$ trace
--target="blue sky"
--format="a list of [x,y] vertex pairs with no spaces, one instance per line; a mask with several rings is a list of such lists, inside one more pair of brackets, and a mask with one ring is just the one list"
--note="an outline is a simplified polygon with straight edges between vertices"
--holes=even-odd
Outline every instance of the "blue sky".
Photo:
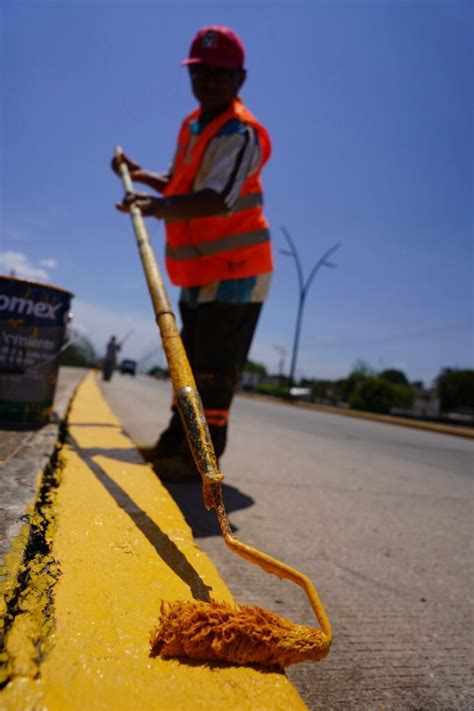
[[[446,0],[363,2],[170,2],[2,0],[1,7],[1,174],[0,273],[11,270],[73,290],[75,324],[101,351],[111,332],[121,336],[134,328],[123,354],[133,358],[159,351],[159,342],[129,219],[113,210],[122,188],[108,166],[116,143],[147,168],[164,170],[171,159],[179,123],[194,106],[186,71],[179,66],[196,31],[205,24],[228,24],[241,35],[247,50],[248,79],[241,96],[272,134],[274,153],[264,173],[267,215],[272,226],[276,271],[250,355],[276,373],[280,356],[275,346],[287,348],[285,370],[289,369],[298,296],[295,263],[278,251],[286,246],[280,227],[285,225],[296,242],[306,275],[325,250],[338,241],[343,244],[334,257],[338,269],[321,269],[307,297],[296,375],[331,379],[346,376],[358,358],[376,368],[401,367],[411,380],[431,381],[443,366],[472,367],[473,344],[472,239],[473,217],[473,13],[471,3]],[[163,255],[163,227],[158,221],[146,222],[161,264]],[[178,289],[168,286],[175,306]]]

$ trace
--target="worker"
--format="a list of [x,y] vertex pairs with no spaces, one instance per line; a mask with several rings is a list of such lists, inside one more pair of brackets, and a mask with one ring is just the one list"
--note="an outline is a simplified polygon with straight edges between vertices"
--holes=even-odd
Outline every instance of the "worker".
[[106,352],[105,357],[103,363],[103,367],[102,372],[104,381],[110,381],[117,363],[117,355],[121,348],[121,344],[117,340],[115,335],[112,335],[106,346]]
[[[182,340],[195,377],[217,457],[221,457],[226,446],[230,406],[245,364],[262,306],[268,292],[273,267],[269,227],[263,212],[263,200],[260,174],[271,153],[269,133],[244,105],[238,94],[246,79],[244,47],[236,33],[224,26],[209,26],[200,30],[193,39],[188,56],[181,64],[188,67],[192,91],[200,107],[186,117],[179,132],[174,160],[167,174],[152,173],[124,155],[132,180],[145,184],[163,195],[159,198],[146,192],[129,192],[117,207],[121,212],[128,212],[132,204],[137,205],[145,217],[164,219],[166,232],[166,265],[171,282],[180,287],[179,307],[182,320]],[[198,473],[193,462],[175,402],[170,422],[153,449],[152,462],[161,480],[178,483],[198,480]],[[119,172],[118,161],[115,157],[111,164],[115,172]]]

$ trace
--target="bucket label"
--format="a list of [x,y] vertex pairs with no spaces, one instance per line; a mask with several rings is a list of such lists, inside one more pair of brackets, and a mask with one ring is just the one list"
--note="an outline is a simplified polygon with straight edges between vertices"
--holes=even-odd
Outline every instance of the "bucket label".
[[[35,389],[41,389],[40,383],[43,379],[47,388],[50,373],[57,367],[56,360],[56,354],[62,344],[63,338],[63,330],[55,327],[44,329],[41,335],[37,335],[37,327],[33,333],[28,327],[20,326],[13,328],[6,325],[2,326],[0,321],[0,383],[6,379],[13,383],[12,374],[22,375],[22,383],[17,377],[14,381],[16,391],[31,388],[32,382],[36,383]],[[0,384],[0,392],[3,386]]]
[[0,277],[0,420],[8,419],[14,411],[18,411],[14,419],[18,419],[24,410],[25,419],[31,418],[35,408],[39,409],[35,417],[47,417],[54,395],[59,364],[58,353],[64,341],[66,324],[70,306],[71,294],[53,287],[15,279]]
[[61,308],[62,303],[53,304],[40,301],[35,301],[30,298],[23,298],[16,296],[10,296],[6,294],[0,294],[0,313],[3,312],[14,315],[22,316],[23,315],[31,315],[48,320],[56,321],[57,315],[57,311]]

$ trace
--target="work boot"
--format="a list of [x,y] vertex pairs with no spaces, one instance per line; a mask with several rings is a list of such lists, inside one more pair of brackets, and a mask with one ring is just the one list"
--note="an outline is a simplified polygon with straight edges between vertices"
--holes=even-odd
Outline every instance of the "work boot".
[[141,444],[136,444],[137,448],[143,458],[147,462],[152,462],[156,457],[156,444],[151,445]]
[[153,462],[158,459],[173,457],[179,454],[187,454],[189,449],[185,435],[183,430],[180,431],[175,428],[167,428],[160,436],[156,443],[151,445],[141,444],[136,445],[139,451],[146,462]]
[[160,479],[165,482],[174,483],[201,483],[201,477],[192,458],[182,454],[178,454],[173,456],[156,458],[153,462],[153,469]]

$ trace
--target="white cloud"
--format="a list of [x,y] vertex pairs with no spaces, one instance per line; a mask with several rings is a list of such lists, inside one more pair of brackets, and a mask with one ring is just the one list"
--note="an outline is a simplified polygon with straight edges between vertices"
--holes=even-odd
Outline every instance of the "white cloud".
[[0,252],[0,268],[2,268],[9,273],[14,272],[15,276],[33,279],[47,280],[49,277],[49,273],[43,268],[34,266],[30,261],[28,256],[22,252],[10,251]]
[[57,261],[53,259],[41,259],[39,263],[40,263],[40,265],[48,269],[52,269],[56,268],[57,264]]

